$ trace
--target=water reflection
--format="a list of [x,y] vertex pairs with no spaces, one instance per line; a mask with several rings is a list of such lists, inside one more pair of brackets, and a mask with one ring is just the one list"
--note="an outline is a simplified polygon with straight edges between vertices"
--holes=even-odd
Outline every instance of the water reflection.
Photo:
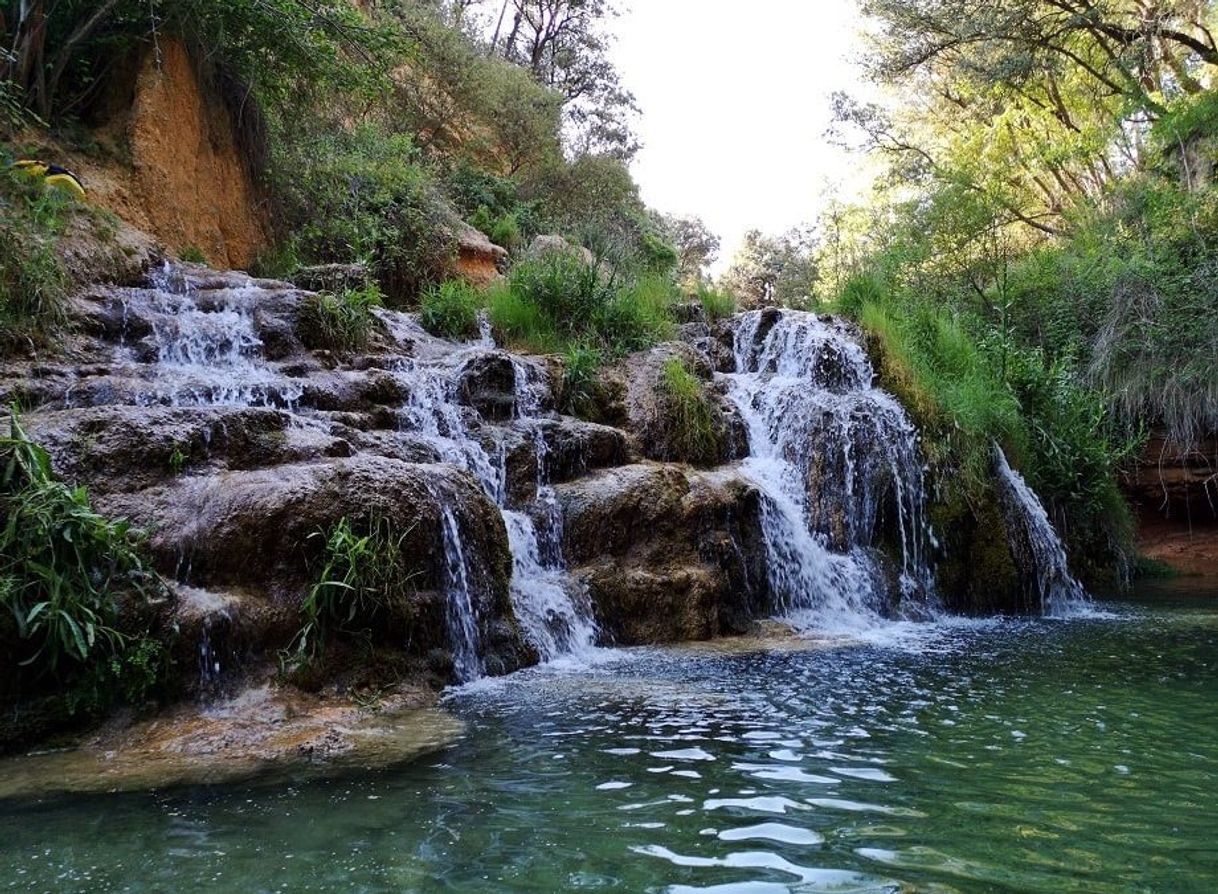
[[228,890],[796,892],[1208,891],[1218,873],[1218,740],[1218,619],[1213,602],[1192,601],[1186,611],[1063,622],[960,623],[873,643],[735,654],[728,650],[640,651],[582,669],[542,670],[457,692],[447,705],[468,723],[466,737],[435,758],[389,770],[249,789],[188,789],[159,794],[0,805],[0,865],[11,890]]

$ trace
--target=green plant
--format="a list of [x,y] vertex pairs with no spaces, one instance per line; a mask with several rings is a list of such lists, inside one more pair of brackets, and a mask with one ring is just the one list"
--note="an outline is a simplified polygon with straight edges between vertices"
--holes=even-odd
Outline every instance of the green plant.
[[437,336],[456,339],[475,338],[479,333],[479,312],[483,303],[483,296],[475,287],[461,280],[449,280],[425,290],[422,296],[420,308],[420,321],[426,330]]
[[344,517],[327,532],[318,530],[310,537],[324,540],[321,568],[301,607],[302,625],[289,649],[298,663],[306,663],[320,657],[327,637],[334,633],[367,633],[391,613],[400,618],[409,615],[415,575],[405,543],[411,529],[400,527],[388,517],[373,514],[361,522]]
[[202,250],[197,246],[193,245],[189,245],[182,248],[179,252],[179,256],[180,260],[189,263],[203,264],[204,265],[208,263],[206,256]]
[[41,338],[65,321],[65,306],[70,280],[58,248],[59,238],[74,207],[73,201],[58,190],[44,188],[42,181],[17,170],[7,169],[0,173],[0,351],[19,341]]
[[737,311],[737,302],[735,296],[725,289],[717,289],[704,284],[700,284],[697,293],[697,299],[702,306],[704,315],[707,321],[712,323],[731,316]]
[[337,294],[321,293],[309,295],[303,300],[297,325],[298,332],[302,340],[309,348],[345,351],[361,350],[366,346],[376,321],[372,309],[382,306],[382,295],[374,284],[364,289],[347,289]]
[[187,454],[182,449],[182,445],[175,445],[174,449],[169,459],[169,466],[172,473],[176,476],[181,474],[188,458]]
[[666,431],[664,440],[671,452],[670,459],[702,465],[711,465],[719,460],[722,449],[722,435],[716,423],[716,417],[701,382],[678,357],[665,362],[660,380],[661,396],[659,411],[662,425]]
[[568,346],[563,355],[563,374],[560,398],[560,404],[564,412],[595,421],[599,418],[603,392],[599,374],[605,362],[604,354],[596,348],[580,344]]
[[13,410],[9,436],[0,440],[0,508],[3,512],[3,526],[0,530],[0,604],[12,615],[24,655],[18,663],[41,674],[60,675],[110,659],[122,660],[130,640],[119,628],[120,598],[124,593],[141,599],[160,586],[139,555],[140,537],[126,521],[106,519],[92,510],[85,488],[72,488],[55,479],[47,452],[27,438]]

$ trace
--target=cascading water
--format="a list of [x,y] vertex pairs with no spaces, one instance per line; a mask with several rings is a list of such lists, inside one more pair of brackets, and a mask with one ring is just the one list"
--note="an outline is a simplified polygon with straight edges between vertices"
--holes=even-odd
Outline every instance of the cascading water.
[[258,336],[253,316],[254,307],[264,291],[251,282],[247,287],[222,290],[201,303],[200,293],[187,275],[167,262],[152,275],[149,302],[157,313],[152,316],[152,336],[158,352],[155,383],[141,395],[140,402],[178,406],[292,406],[301,396],[303,390],[299,384],[276,374],[262,359],[263,342]]
[[[514,387],[513,430],[523,435],[531,449],[536,469],[535,496],[524,506],[511,505],[507,483],[505,431],[489,431],[492,447],[472,434],[466,419],[471,410],[458,402],[459,383],[464,366],[495,348],[485,334],[479,343],[458,349],[447,343],[444,356],[417,358],[400,373],[411,393],[405,412],[407,429],[435,449],[442,461],[468,469],[501,512],[508,533],[513,562],[511,593],[515,613],[529,642],[544,662],[592,646],[597,633],[587,601],[572,596],[573,583],[565,573],[561,551],[562,521],[556,497],[547,480],[541,394],[548,386],[543,373],[516,357],[511,360]],[[477,626],[469,599],[449,598],[449,626],[454,642],[476,638]],[[446,547],[450,566],[455,567],[453,557],[460,554],[458,529],[445,525]],[[480,667],[469,664],[457,668],[462,679],[473,679],[481,673]]]
[[993,465],[1002,508],[1016,549],[1021,559],[1030,569],[1041,613],[1047,617],[1063,617],[1089,608],[1090,600],[1084,588],[1070,573],[1066,553],[1042,503],[1020,474],[1012,469],[1000,447],[995,443],[992,448]]
[[[441,462],[470,472],[503,515],[513,557],[511,598],[523,631],[544,661],[590,646],[596,635],[589,604],[565,573],[561,550],[562,522],[557,499],[547,480],[544,401],[549,379],[541,368],[498,351],[484,321],[479,341],[458,345],[431,337],[411,315],[385,310],[376,313],[401,352],[389,370],[408,396],[400,412],[401,434]],[[296,298],[281,285],[166,263],[152,274],[148,288],[116,291],[121,296],[123,336],[116,347],[110,377],[94,394],[82,393],[80,399],[189,407],[277,407],[292,412],[292,425],[330,429],[326,414],[301,406],[304,388],[298,374],[268,359],[260,321],[271,301],[284,316]],[[484,673],[474,556],[464,547],[461,516],[440,472],[430,488],[441,509],[439,529],[443,550],[442,577],[446,595],[446,619],[457,677],[471,681]],[[461,384],[467,365],[485,357],[509,358],[515,383],[512,419],[490,421],[462,399]],[[536,461],[536,482],[526,498],[509,496],[508,448],[523,439]],[[129,341],[129,311],[149,323]]]
[[[890,395],[871,386],[875,375],[863,347],[845,324],[808,313],[772,310],[747,312],[738,319],[735,337],[736,372],[723,375],[729,396],[747,425],[750,453],[742,468],[762,491],[762,521],[772,593],[786,611],[821,628],[855,628],[894,613],[904,616],[926,614],[934,605],[934,586],[928,555],[932,537],[926,519],[923,473],[916,432],[902,408]],[[896,545],[900,553],[895,595],[879,548],[881,539]]]

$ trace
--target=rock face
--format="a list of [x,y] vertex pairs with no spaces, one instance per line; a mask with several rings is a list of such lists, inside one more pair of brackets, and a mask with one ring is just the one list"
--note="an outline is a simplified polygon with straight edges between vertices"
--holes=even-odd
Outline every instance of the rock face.
[[615,644],[630,645],[703,639],[746,631],[750,620],[770,611],[765,562],[758,524],[759,495],[755,487],[731,472],[694,472],[683,466],[647,463],[607,470],[558,488],[564,516],[564,548],[575,573],[589,589],[601,630]]
[[80,166],[91,203],[107,208],[127,223],[150,234],[173,254],[191,248],[201,251],[208,261],[219,266],[247,267],[267,246],[268,238],[259,195],[242,160],[238,137],[226,110],[213,89],[198,77],[200,70],[181,41],[161,35],[155,48],[149,47],[127,78],[119,77],[123,101],[115,104],[112,119],[103,123],[101,134],[121,134],[120,140],[130,149],[131,168],[102,165],[84,158]]
[[[725,398],[713,380],[713,371],[704,354],[685,344],[674,342],[660,345],[648,351],[628,356],[604,377],[606,398],[601,412],[607,421],[620,426],[634,437],[641,453],[648,458],[663,461],[691,460],[700,465],[716,465],[742,458],[747,454],[747,434],[738,412]],[[701,400],[706,404],[715,443],[706,456],[686,457],[679,428],[673,424],[676,416],[666,381],[666,369],[675,362],[698,382]]]
[[467,224],[460,223],[455,226],[455,239],[457,246],[456,273],[463,279],[473,285],[484,286],[501,277],[501,268],[507,261],[508,253],[505,249],[495,244],[482,232]]

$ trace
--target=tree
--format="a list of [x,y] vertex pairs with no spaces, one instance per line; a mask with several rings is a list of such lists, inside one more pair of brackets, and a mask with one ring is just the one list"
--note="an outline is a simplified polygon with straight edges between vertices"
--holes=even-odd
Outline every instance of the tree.
[[795,228],[778,237],[769,236],[756,229],[745,234],[743,243],[723,277],[723,285],[736,295],[742,306],[753,308],[772,305],[805,306],[813,301],[819,277],[815,250],[818,242],[811,230]]
[[605,29],[606,22],[619,14],[610,0],[503,0],[490,42],[489,51],[529,70],[538,82],[558,92],[563,98],[569,140],[578,154],[612,154],[628,160],[638,149],[631,122],[638,111],[633,94],[621,84],[620,77],[607,55],[611,40]]
[[708,266],[716,260],[721,244],[720,238],[710,230],[702,219],[693,216],[687,217],[663,215],[659,218],[659,225],[664,234],[674,247],[678,255],[677,272],[679,283],[688,288],[693,288],[702,282]]

